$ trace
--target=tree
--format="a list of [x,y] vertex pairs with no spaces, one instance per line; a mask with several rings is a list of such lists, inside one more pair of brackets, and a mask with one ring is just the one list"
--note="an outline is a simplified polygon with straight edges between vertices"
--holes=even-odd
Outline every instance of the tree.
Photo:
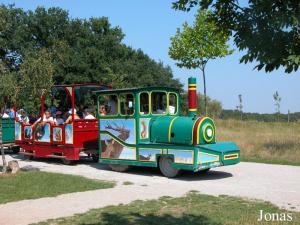
[[31,55],[42,50],[46,50],[50,56],[53,69],[53,80],[55,84],[94,83],[98,83],[113,84],[114,88],[123,87],[146,86],[169,86],[181,88],[182,84],[176,79],[174,79],[171,69],[167,66],[160,62],[156,62],[140,50],[136,50],[123,44],[122,42],[124,35],[120,27],[113,27],[107,18],[103,17],[86,19],[70,18],[68,12],[62,9],[55,7],[51,7],[47,9],[39,7],[32,11],[25,11],[22,9],[11,6],[0,5],[0,60],[5,66],[9,72],[19,72],[28,55]]
[[273,98],[275,102],[275,107],[276,107],[275,111],[276,110],[278,122],[279,122],[280,108],[281,96],[280,98],[279,94],[277,90],[273,95]]
[[5,108],[10,107],[16,104],[18,99],[21,88],[21,86],[18,82],[16,78],[16,76],[17,76],[15,72],[11,72],[4,75],[3,73],[0,77],[0,108]]
[[215,22],[211,20],[212,12],[205,10],[199,10],[195,17],[195,20],[193,26],[189,26],[186,22],[183,24],[183,28],[182,32],[178,27],[175,37],[171,37],[171,45],[169,49],[169,53],[170,57],[177,61],[176,65],[180,67],[185,67],[189,69],[193,68],[194,69],[198,68],[201,70],[203,78],[204,90],[205,115],[207,115],[207,102],[205,69],[208,61],[220,57],[224,57],[232,53],[233,51],[228,49],[230,48],[227,43],[229,36],[218,28]]
[[53,84],[53,67],[51,63],[51,58],[49,54],[44,49],[37,52],[30,53],[25,57],[23,62],[18,72],[10,72],[6,71],[0,75],[0,108],[15,105],[19,108],[25,108],[29,111],[36,111],[40,104],[40,98],[43,92],[48,92]]
[[238,96],[239,101],[239,105],[236,106],[237,110],[241,113],[240,118],[242,120],[243,113],[242,109],[243,110],[242,96],[240,93]]
[[40,6],[34,10],[25,11],[12,5],[8,6],[0,5],[0,106],[9,106],[17,102],[18,107],[25,107],[27,111],[38,111],[42,89],[48,89],[54,84],[95,83],[112,84],[114,88],[142,86],[169,86],[181,89],[182,85],[178,79],[174,79],[172,70],[161,62],[157,62],[144,53],[140,49],[136,50],[123,44],[124,35],[120,27],[112,27],[107,17],[84,19],[70,18],[68,12],[62,9],[53,7],[46,9]]
[[31,53],[26,56],[24,61],[20,68],[20,75],[22,79],[20,81],[22,94],[19,98],[18,107],[26,107],[27,111],[33,111],[37,112],[37,109],[39,109],[40,103],[40,97],[45,93],[50,92],[51,88],[54,84],[53,79],[54,71],[52,63],[50,54],[48,53],[46,49],[41,49],[40,51]]
[[242,51],[247,51],[240,61],[242,63],[257,61],[256,69],[261,70],[263,67],[267,73],[282,66],[287,73],[298,70],[300,62],[300,19],[299,15],[300,7],[300,2],[292,0],[276,0],[272,1],[258,0],[249,0],[247,5],[241,2],[234,0],[218,0],[214,1],[210,0],[176,0],[173,4],[173,8],[179,10],[188,11],[194,6],[199,5],[201,9],[212,9],[213,19],[222,30],[233,36],[236,46]]

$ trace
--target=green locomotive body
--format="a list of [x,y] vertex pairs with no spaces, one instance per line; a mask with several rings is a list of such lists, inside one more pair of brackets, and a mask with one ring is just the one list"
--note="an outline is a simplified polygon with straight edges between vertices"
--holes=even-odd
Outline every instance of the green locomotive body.
[[118,171],[125,171],[130,165],[141,166],[159,167],[162,173],[168,177],[173,177],[179,174],[180,170],[206,171],[212,168],[222,166],[235,164],[240,162],[240,151],[236,144],[232,142],[217,142],[216,135],[216,129],[214,121],[208,117],[197,116],[193,102],[196,97],[196,83],[195,78],[191,78],[189,85],[189,116],[180,116],[180,101],[178,89],[170,88],[151,87],[143,88],[119,89],[105,90],[97,92],[98,96],[99,156],[99,162],[109,164],[112,169]]
[[14,143],[14,139],[15,123],[14,119],[6,118],[1,118],[0,125],[1,138],[0,140],[2,144],[9,144]]
[[11,118],[0,118],[0,145],[6,149],[12,150],[14,152],[12,153],[17,153],[19,150],[19,146],[14,143],[15,139],[15,120]]

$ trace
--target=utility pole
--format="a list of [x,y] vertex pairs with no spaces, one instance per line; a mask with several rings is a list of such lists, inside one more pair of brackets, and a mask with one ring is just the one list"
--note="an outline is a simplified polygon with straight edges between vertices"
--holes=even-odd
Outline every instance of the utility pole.
[[274,102],[275,100],[275,104],[277,116],[278,123],[279,122],[280,110],[280,103],[282,99],[281,98],[279,95],[278,91],[277,91],[273,94]]
[[243,117],[243,113],[242,109],[243,109],[242,99],[242,95],[240,93],[238,96],[239,101],[239,105],[236,106],[238,112],[239,110],[240,112],[240,118],[242,121]]

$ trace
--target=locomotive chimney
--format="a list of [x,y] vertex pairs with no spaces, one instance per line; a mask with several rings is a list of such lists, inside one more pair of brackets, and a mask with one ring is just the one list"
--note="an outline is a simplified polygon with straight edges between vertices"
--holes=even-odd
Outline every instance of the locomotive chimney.
[[196,83],[196,79],[195,77],[191,77],[189,78],[188,79],[188,98],[189,116],[192,116],[196,115],[197,111],[197,94]]

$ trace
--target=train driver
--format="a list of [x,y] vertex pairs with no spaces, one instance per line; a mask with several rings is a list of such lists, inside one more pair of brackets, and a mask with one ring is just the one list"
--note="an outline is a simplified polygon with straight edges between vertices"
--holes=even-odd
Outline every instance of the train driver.
[[108,103],[108,109],[109,107],[108,113],[109,115],[113,115],[117,114],[118,110],[118,100],[116,95],[110,95]]

